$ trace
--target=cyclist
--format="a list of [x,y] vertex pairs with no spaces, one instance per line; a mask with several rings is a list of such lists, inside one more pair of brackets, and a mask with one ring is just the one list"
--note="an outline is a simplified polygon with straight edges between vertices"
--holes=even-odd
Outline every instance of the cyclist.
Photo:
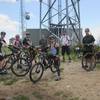
[[[57,76],[55,80],[57,81],[61,79],[60,74],[60,67],[59,69],[60,66],[58,64],[58,59],[57,55],[58,55],[57,51],[56,42],[54,36],[50,36],[49,39],[49,52],[50,52],[48,56],[48,59],[53,59],[54,61],[55,66],[56,65],[57,72]],[[50,61],[49,62],[50,64]]]
[[51,35],[50,37],[49,35],[48,42],[49,45],[54,45],[54,47],[55,47],[57,52],[56,55],[59,55],[59,44],[55,37]]
[[20,49],[22,46],[21,40],[19,35],[17,34],[15,37],[15,39],[13,43],[13,47],[16,49]]
[[85,31],[86,35],[84,36],[82,41],[83,45],[83,55],[84,55],[89,52],[93,52],[94,50],[94,45],[95,39],[90,33],[90,32],[89,28],[86,28]]
[[30,56],[33,66],[35,62],[34,63],[34,59],[37,53],[36,52],[35,48],[32,43],[31,38],[29,33],[26,33],[26,35],[24,39],[23,40],[23,46],[27,51],[28,49],[28,52]]
[[0,74],[6,74],[8,72],[4,69],[2,69],[3,64],[3,60],[4,58],[2,52],[2,47],[5,46],[6,46],[6,42],[4,38],[5,38],[6,32],[1,32],[0,36],[1,34],[0,41]]
[[25,48],[29,48],[32,44],[31,37],[30,39],[30,34],[28,33],[26,33],[26,36],[23,40],[23,45]]

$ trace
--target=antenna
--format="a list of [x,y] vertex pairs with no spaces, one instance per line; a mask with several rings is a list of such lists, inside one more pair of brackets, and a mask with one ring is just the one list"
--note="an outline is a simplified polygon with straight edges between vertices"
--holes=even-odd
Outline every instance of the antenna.
[[23,0],[20,0],[20,9],[21,21],[21,29],[22,39],[24,35],[24,33],[23,35],[24,31],[24,6],[23,2],[24,4]]

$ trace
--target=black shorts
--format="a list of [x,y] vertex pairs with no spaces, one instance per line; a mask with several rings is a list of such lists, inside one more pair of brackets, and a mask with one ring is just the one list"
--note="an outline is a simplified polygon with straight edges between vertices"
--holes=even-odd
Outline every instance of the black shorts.
[[0,56],[0,60],[1,62],[4,58],[1,54]]
[[88,53],[94,53],[94,47],[92,46],[84,46],[83,51],[83,55],[87,54]]
[[66,52],[69,56],[70,54],[70,47],[68,46],[62,46],[62,55],[64,56]]
[[59,47],[56,47],[57,53],[56,55],[59,55]]

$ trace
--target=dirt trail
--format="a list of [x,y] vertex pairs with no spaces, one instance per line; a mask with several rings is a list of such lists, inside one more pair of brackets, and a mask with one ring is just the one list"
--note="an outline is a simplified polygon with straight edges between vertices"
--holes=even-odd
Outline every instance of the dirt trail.
[[[100,100],[100,70],[97,70],[97,69],[91,72],[87,72],[82,69],[81,66],[80,62],[74,62],[70,63],[62,63],[61,68],[62,70],[61,75],[62,79],[59,81],[58,82],[54,81],[54,76],[49,70],[44,73],[44,75],[41,80],[37,84],[33,84],[30,82],[28,77],[23,77],[22,79],[18,79],[18,81],[11,85],[2,85],[4,84],[0,83],[0,100],[3,100],[4,97],[5,99],[4,100],[15,100],[12,98],[19,95],[23,95],[26,96],[30,98],[30,100]],[[2,77],[1,75],[0,77]],[[18,100],[20,100],[19,98]]]

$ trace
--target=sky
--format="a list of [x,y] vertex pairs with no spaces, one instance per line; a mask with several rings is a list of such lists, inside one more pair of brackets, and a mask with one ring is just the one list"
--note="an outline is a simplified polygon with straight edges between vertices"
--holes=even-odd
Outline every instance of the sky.
[[[15,1],[17,0],[0,0],[0,31],[5,31],[7,32],[6,39],[8,42],[9,38],[16,36],[14,35],[16,34],[20,34],[21,31],[20,26],[20,9],[19,0]],[[89,29],[90,27],[91,33],[92,34],[93,34],[96,39],[97,42],[100,41],[100,22],[99,17],[100,19],[100,12],[99,14],[100,8],[100,0],[80,0],[80,6],[81,22],[81,26],[83,30],[83,36],[84,34],[84,29],[88,27]],[[24,0],[25,2],[24,9],[28,11],[29,12],[30,12],[31,19],[25,23],[25,26],[27,26],[27,28],[34,28],[32,27],[36,28],[39,27],[39,1],[37,0]]]

